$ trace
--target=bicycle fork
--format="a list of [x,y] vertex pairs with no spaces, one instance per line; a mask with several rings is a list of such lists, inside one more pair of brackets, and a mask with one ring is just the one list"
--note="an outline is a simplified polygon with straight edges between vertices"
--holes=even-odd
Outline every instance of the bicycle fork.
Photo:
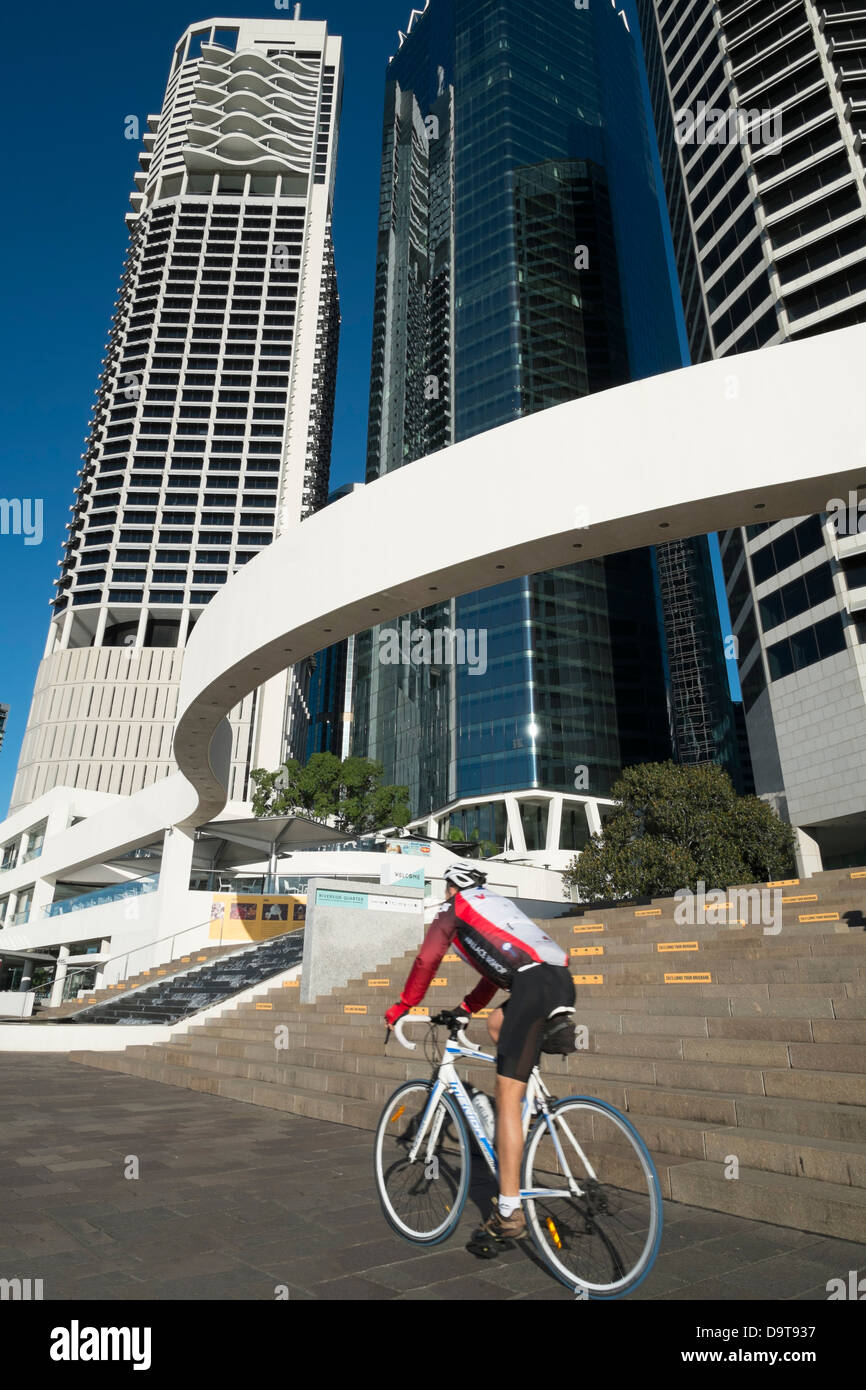
[[414,1142],[409,1152],[408,1159],[410,1163],[415,1163],[426,1133],[432,1114],[433,1118],[433,1124],[428,1141],[426,1162],[429,1163],[434,1156],[439,1137],[446,1118],[446,1111],[444,1106],[439,1106],[439,1102],[446,1088],[441,1079],[437,1079],[432,1091]]

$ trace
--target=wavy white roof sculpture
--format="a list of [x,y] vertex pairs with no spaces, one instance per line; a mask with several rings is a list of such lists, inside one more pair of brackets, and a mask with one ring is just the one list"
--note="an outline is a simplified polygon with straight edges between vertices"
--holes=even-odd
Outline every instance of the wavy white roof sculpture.
[[156,784],[47,843],[41,872],[49,874],[142,844],[166,827],[200,825],[220,813],[226,800],[229,728],[223,717],[243,696],[292,663],[350,634],[439,600],[561,564],[755,521],[810,514],[826,509],[830,499],[866,482],[866,325],[671,373],[562,405],[491,431],[400,469],[288,530],[229,582],[200,618],[185,653],[174,752],[183,774]]
[[200,820],[218,813],[224,803],[223,772],[207,750],[223,715],[247,693],[287,665],[352,633],[441,599],[570,562],[759,520],[777,519],[825,510],[830,498],[866,481],[866,325],[667,374],[555,407],[483,434],[398,470],[311,517],[260,554],[219,594],[199,621],[185,655],[174,756],[201,798]]

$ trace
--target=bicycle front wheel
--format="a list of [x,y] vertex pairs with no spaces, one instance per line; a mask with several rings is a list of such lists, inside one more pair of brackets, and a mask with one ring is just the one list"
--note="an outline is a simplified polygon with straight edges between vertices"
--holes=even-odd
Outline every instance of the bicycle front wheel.
[[[408,1081],[393,1094],[385,1106],[376,1131],[374,1164],[378,1193],[383,1212],[390,1226],[403,1238],[419,1245],[435,1245],[446,1239],[457,1226],[468,1194],[470,1174],[470,1147],[463,1118],[446,1091],[442,1093],[433,1113],[428,1114],[435,1082],[429,1081]],[[414,1160],[409,1156],[423,1122],[425,1126],[422,1141]]]
[[[587,1097],[568,1097],[550,1110],[549,1119],[542,1114],[529,1136],[524,1156],[522,1189],[544,1189],[557,1194],[524,1199],[524,1207],[532,1236],[543,1259],[561,1282],[589,1299],[616,1299],[634,1290],[649,1273],[658,1251],[662,1225],[661,1194],[655,1168],[643,1140],[624,1115],[603,1102]],[[574,1196],[575,1183],[581,1195]]]

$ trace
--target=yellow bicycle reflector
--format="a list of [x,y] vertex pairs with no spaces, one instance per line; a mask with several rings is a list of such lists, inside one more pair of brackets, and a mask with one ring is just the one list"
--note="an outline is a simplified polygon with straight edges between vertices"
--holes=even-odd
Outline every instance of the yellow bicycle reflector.
[[405,1106],[401,1106],[394,1114],[391,1118],[391,1123],[396,1122],[402,1115],[405,1111]]
[[547,1226],[555,1245],[558,1250],[562,1250],[562,1243],[554,1221],[548,1217],[546,1221]]

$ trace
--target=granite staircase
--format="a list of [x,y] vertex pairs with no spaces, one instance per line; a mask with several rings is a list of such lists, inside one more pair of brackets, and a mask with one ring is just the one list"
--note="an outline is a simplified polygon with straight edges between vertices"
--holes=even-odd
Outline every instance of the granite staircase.
[[[866,1243],[866,871],[839,870],[783,885],[781,929],[775,934],[716,909],[725,920],[678,926],[672,898],[608,909],[577,908],[574,915],[542,924],[569,952],[577,989],[576,1019],[586,1046],[569,1058],[544,1058],[543,1075],[554,1094],[593,1094],[629,1114],[652,1152],[666,1199]],[[415,953],[414,949],[311,1004],[301,1004],[295,980],[160,1045],[130,1047],[123,1053],[72,1053],[71,1060],[308,1116],[374,1130],[383,1103],[401,1080],[430,1074],[421,1048],[409,1055],[393,1039],[385,1053],[383,1012],[399,994]],[[455,955],[448,955],[423,1004],[430,1013],[457,1004],[478,977]],[[465,1079],[492,1093],[493,1071],[484,1064],[462,1068]],[[469,1037],[486,1042],[483,1022],[475,1021]]]
[[[89,1005],[61,1021],[68,1024],[131,1025],[170,1025],[208,1008],[292,968],[300,965],[303,953],[303,930],[297,930],[255,945],[242,947],[235,944],[218,958],[205,959],[203,964],[189,967],[128,992],[111,994],[106,1000]],[[158,969],[157,976],[167,973]]]

